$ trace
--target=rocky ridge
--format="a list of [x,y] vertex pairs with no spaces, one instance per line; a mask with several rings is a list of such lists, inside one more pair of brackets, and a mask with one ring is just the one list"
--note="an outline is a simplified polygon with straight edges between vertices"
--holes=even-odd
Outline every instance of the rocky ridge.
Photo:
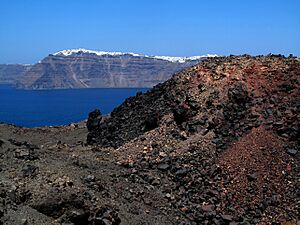
[[103,120],[96,126],[91,128],[88,137],[88,143],[103,146],[111,146],[117,149],[117,156],[123,159],[122,164],[135,168],[137,176],[147,179],[148,175],[152,176],[150,182],[155,182],[158,187],[170,200],[170,207],[182,213],[193,224],[235,224],[283,222],[294,224],[299,220],[299,191],[300,127],[299,123],[300,99],[299,87],[300,81],[300,59],[272,55],[256,57],[245,56],[217,58],[206,60],[179,73],[163,84],[157,86],[145,94],[140,94],[127,100],[112,112],[110,118]]

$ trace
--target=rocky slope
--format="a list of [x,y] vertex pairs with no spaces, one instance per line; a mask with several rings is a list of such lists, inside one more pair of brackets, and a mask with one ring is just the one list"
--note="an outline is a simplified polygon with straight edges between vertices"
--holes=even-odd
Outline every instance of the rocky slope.
[[296,58],[236,56],[206,60],[173,76],[170,80],[155,87],[147,93],[130,98],[112,112],[110,116],[102,117],[99,110],[90,113],[87,123],[62,127],[26,129],[8,125],[0,125],[0,224],[79,224],[84,225],[99,224],[103,225],[136,224],[163,225],[172,224],[192,225],[201,224],[281,224],[288,225],[299,224],[300,216],[300,179],[299,175],[300,145],[300,60]]
[[0,84],[14,84],[15,80],[25,75],[25,74],[31,67],[31,65],[15,64],[0,64]]
[[123,159],[122,165],[133,167],[138,180],[153,183],[170,201],[169,207],[180,215],[180,221],[185,220],[193,224],[221,224],[236,223],[267,224],[273,222],[287,222],[284,224],[294,224],[299,220],[300,194],[299,171],[300,147],[300,60],[295,58],[284,58],[280,56],[257,57],[244,56],[240,57],[217,58],[204,61],[175,75],[165,83],[157,86],[147,93],[128,99],[111,113],[111,118],[100,120],[101,116],[95,112],[90,115],[88,143],[117,148],[117,155]]
[[34,89],[74,88],[83,88],[110,87],[114,88],[123,87],[151,87],[170,78],[173,73],[195,64],[206,57],[215,56],[213,55],[194,57],[178,57],[150,56],[140,55],[132,53],[112,52],[101,52],[81,49],[75,50],[66,50],[56,53],[45,58],[40,62],[34,65],[16,84],[17,88]]

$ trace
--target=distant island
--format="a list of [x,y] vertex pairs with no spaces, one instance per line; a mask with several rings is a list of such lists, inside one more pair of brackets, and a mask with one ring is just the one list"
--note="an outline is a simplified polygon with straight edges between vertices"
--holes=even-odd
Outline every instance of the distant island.
[[211,54],[189,57],[153,56],[142,55],[134,53],[122,52],[113,52],[97,51],[82,49],[72,49],[70,50],[65,50],[49,55],[34,65],[22,65],[18,64],[14,65],[4,64],[0,64],[0,83],[8,83],[13,85],[17,88],[24,89],[57,89],[80,88],[115,88],[152,87],[157,84],[165,81],[170,78],[173,74],[193,65],[209,57],[215,57],[218,55]]

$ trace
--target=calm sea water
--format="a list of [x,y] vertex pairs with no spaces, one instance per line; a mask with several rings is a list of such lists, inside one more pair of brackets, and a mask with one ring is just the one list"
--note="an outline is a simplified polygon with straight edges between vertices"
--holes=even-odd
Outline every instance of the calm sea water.
[[78,122],[87,119],[88,113],[94,109],[99,108],[103,114],[110,113],[113,109],[124,101],[128,97],[133,96],[140,91],[145,92],[149,89],[141,88],[99,89],[80,89],[58,90],[17,90],[7,85],[0,85],[0,122],[11,123],[21,126],[30,127],[58,125],[65,125],[74,122]]

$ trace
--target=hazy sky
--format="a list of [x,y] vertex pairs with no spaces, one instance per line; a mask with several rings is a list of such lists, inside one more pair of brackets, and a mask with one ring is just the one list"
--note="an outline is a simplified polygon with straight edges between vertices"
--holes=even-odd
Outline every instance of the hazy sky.
[[77,48],[83,48],[108,51],[127,51],[152,55],[188,56],[214,53],[223,55],[248,53],[252,55],[274,53],[287,54],[291,53],[300,56],[300,0],[251,0],[247,1],[241,0],[192,0],[0,0],[0,63],[34,63],[51,53],[64,49]]

